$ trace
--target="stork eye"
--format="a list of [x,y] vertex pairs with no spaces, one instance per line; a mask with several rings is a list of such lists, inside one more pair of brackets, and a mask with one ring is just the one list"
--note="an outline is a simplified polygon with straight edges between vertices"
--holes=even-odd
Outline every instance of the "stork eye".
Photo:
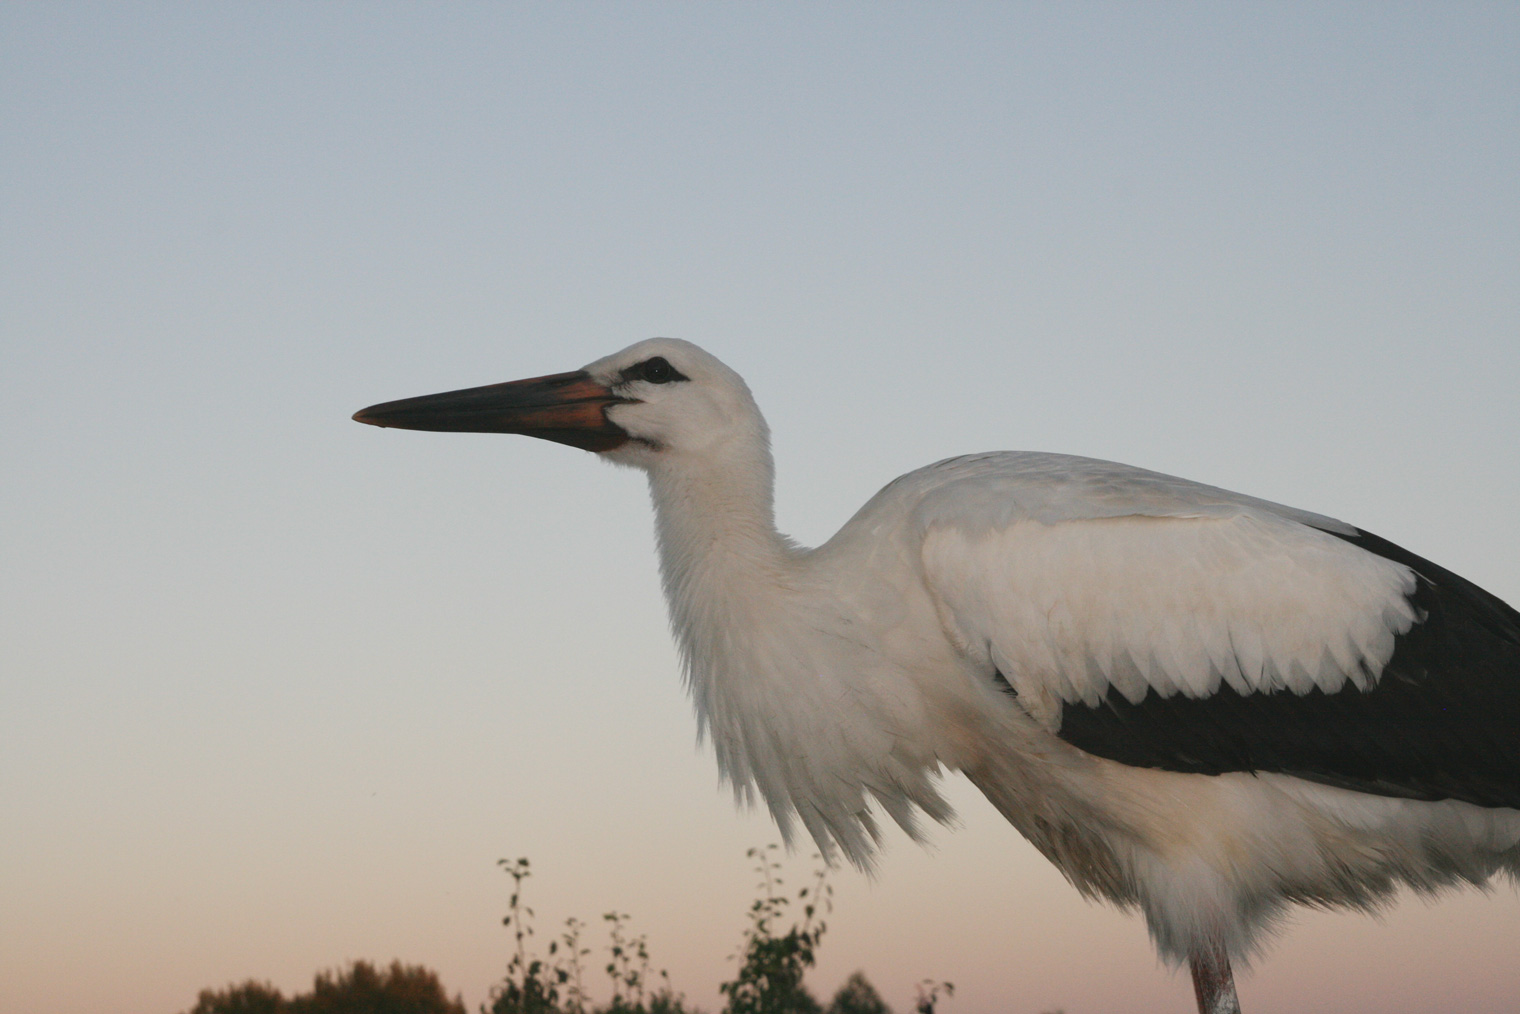
[[637,379],[656,384],[664,384],[675,381],[688,379],[676,370],[664,357],[656,356],[633,367],[625,373],[632,379]]
[[661,385],[677,381],[685,381],[689,379],[678,371],[663,356],[654,356],[649,359],[632,365],[622,370],[621,377],[623,383],[630,383],[640,381]]

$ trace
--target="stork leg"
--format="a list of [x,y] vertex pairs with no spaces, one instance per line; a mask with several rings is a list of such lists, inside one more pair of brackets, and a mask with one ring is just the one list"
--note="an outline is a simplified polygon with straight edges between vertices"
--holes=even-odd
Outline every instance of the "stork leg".
[[1242,1014],[1234,983],[1228,955],[1222,947],[1214,946],[1204,950],[1196,951],[1190,955],[1189,963],[1199,1014]]

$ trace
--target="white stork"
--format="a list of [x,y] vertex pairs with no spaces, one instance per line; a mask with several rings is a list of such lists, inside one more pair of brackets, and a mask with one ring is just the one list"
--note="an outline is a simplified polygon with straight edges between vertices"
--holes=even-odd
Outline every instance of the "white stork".
[[1404,884],[1422,892],[1520,874],[1520,613],[1471,583],[1378,537],[1331,518],[1121,464],[1064,455],[1007,451],[947,459],[893,480],[821,547],[804,550],[775,530],[768,427],[741,377],[690,342],[653,338],[570,373],[379,404],[354,415],[360,423],[409,429],[522,433],[580,447],[649,475],[663,583],[700,729],[712,739],[720,769],[742,797],[758,791],[784,833],[799,821],[824,850],[867,865],[880,838],[873,803],[917,839],[919,812],[943,822],[951,813],[936,784],[940,769],[961,770],[1082,894],[1140,910],[1164,959],[1189,963],[1202,1014],[1239,1011],[1230,960],[1249,956],[1290,903],[1371,909]]

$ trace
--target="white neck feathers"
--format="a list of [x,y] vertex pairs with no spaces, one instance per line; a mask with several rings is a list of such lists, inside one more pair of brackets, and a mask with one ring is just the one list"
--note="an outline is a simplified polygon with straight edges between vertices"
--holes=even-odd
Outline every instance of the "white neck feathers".
[[949,813],[921,764],[894,756],[894,738],[876,690],[861,683],[858,645],[839,635],[844,625],[826,575],[817,572],[816,560],[776,531],[773,514],[773,472],[762,430],[761,439],[709,455],[672,457],[649,470],[664,588],[701,734],[711,736],[721,771],[742,801],[750,803],[757,788],[787,839],[798,818],[827,853],[836,842],[853,862],[868,865],[878,833],[868,809],[868,793],[911,833],[917,832],[911,808],[915,803],[942,820]]

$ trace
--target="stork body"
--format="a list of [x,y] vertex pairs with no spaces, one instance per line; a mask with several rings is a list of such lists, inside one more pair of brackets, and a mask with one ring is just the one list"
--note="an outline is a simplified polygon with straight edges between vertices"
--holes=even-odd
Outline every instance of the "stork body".
[[881,491],[824,546],[802,550],[775,530],[772,506],[773,473],[766,424],[739,376],[692,344],[655,338],[566,375],[378,405],[355,417],[380,426],[529,433],[586,448],[649,473],[664,586],[700,728],[712,740],[721,770],[742,797],[758,794],[788,836],[799,821],[825,851],[868,865],[879,836],[872,803],[917,838],[920,813],[942,822],[951,814],[936,785],[941,770],[960,770],[1083,894],[1141,910],[1161,955],[1190,964],[1204,1014],[1237,1009],[1230,971],[1291,903],[1372,908],[1404,884],[1425,892],[1520,870],[1520,615],[1463,579],[1342,522],[1138,468],[1064,455],[1007,452],[948,459],[899,478]]

